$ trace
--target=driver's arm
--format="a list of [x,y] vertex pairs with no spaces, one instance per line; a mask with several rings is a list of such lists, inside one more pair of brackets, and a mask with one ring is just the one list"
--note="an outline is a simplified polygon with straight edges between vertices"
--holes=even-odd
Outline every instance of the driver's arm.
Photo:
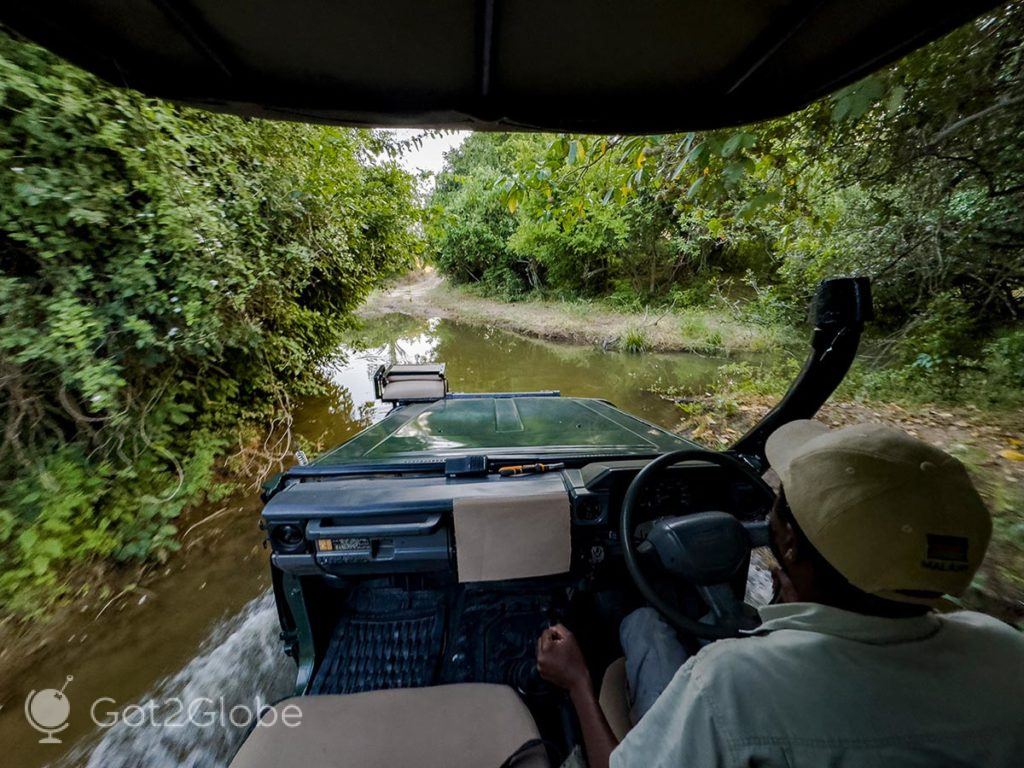
[[573,634],[561,624],[544,630],[537,642],[537,666],[541,677],[551,683],[568,691],[580,722],[589,768],[608,768],[611,753],[619,743],[608,724],[593,690],[593,684],[581,650]]

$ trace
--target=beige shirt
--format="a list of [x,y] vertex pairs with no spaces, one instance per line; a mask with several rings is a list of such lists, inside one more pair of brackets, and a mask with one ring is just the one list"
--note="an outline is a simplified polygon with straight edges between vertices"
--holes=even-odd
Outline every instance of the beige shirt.
[[712,766],[821,766],[855,768],[965,766],[1024,766],[1024,635],[991,617],[971,612],[898,619],[870,617],[810,603],[768,606],[760,610],[764,623],[752,637],[714,642],[686,662],[654,705],[611,755],[612,768],[704,768]]

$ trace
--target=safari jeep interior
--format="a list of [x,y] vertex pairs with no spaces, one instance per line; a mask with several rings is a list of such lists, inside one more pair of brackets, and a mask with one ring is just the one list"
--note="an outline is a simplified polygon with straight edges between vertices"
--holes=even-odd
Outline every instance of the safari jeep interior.
[[[597,400],[563,397],[556,392],[481,394],[447,392],[443,366],[395,366],[377,371],[377,392],[394,403],[387,417],[310,465],[291,469],[267,485],[263,518],[272,550],[272,568],[285,646],[297,663],[296,693],[326,726],[301,738],[303,750],[315,743],[329,755],[331,743],[363,744],[380,764],[400,764],[414,734],[442,731],[431,743],[437,765],[500,765],[524,745],[537,748],[521,757],[539,764],[566,756],[580,740],[566,698],[539,678],[534,665],[535,638],[554,621],[580,628],[595,681],[602,681],[609,719],[627,729],[617,628],[623,616],[640,605],[653,605],[695,645],[757,626],[756,613],[744,601],[751,549],[767,544],[766,516],[775,496],[762,479],[764,431],[773,423],[813,414],[846,372],[871,309],[868,285],[862,280],[827,281],[819,291],[811,353],[800,379],[770,416],[728,452],[712,452]],[[289,736],[258,728],[237,757],[236,765],[280,764],[280,746]],[[467,708],[473,712],[468,731],[452,727]],[[381,721],[399,735],[383,739]],[[404,384],[433,386],[432,394]]]
[[[812,310],[813,337],[807,363],[783,401],[726,452],[709,451],[597,400],[562,397],[557,392],[449,393],[443,365],[385,369],[376,375],[378,397],[395,407],[383,420],[307,466],[294,467],[265,486],[263,515],[285,651],[296,660],[295,698],[276,704],[280,715],[291,702],[302,703],[302,727],[257,726],[238,752],[233,766],[537,766],[557,764],[581,741],[567,699],[539,679],[533,662],[537,634],[556,620],[578,629],[609,720],[620,733],[626,729],[618,622],[637,605],[652,605],[694,645],[737,634],[758,622],[743,593],[752,549],[766,544],[765,517],[774,495],[763,481],[765,439],[779,424],[813,415],[846,374],[871,311],[869,285],[861,278],[824,282]],[[451,0],[444,3],[180,0],[40,0],[3,6],[2,23],[111,81],[146,93],[234,114],[353,125],[636,133],[669,132],[735,125],[788,113],[859,78],[960,25],[996,3],[937,0],[699,1],[618,3]]]

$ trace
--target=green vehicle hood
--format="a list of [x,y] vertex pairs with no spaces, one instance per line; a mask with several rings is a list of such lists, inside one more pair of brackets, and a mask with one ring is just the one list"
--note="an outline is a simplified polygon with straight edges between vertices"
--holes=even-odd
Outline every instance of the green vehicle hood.
[[381,421],[315,461],[314,465],[325,466],[416,458],[439,458],[476,454],[546,458],[604,454],[649,455],[696,445],[658,427],[623,412],[606,402],[594,399],[545,396],[456,396],[430,403],[404,406],[395,409]]

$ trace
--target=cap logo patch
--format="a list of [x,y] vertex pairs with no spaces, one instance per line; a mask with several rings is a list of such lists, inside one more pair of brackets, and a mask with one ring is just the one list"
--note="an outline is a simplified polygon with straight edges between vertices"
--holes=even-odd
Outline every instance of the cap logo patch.
[[922,562],[922,566],[931,570],[944,571],[962,571],[968,568],[967,554],[968,550],[968,539],[962,537],[932,534],[926,534],[927,540],[927,557]]

